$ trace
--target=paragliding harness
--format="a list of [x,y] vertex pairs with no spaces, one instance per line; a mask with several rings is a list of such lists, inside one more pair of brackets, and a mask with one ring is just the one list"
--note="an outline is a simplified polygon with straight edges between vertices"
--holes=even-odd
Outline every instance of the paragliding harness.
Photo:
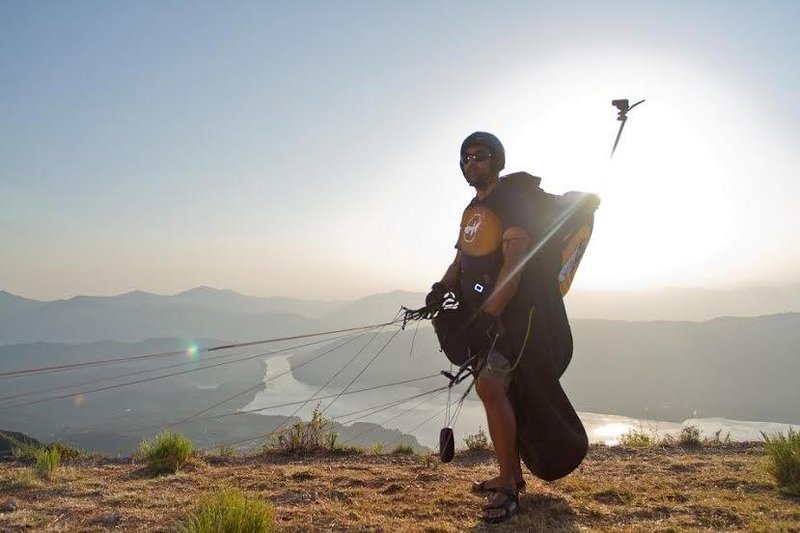
[[[533,241],[529,254],[528,262],[541,255],[557,258],[557,270],[553,270],[562,297],[567,293],[590,239],[593,226],[593,214],[599,204],[599,199],[595,194],[570,192],[560,196],[547,193],[540,188],[540,178],[524,172],[518,172],[500,178],[499,187],[509,187],[524,198],[536,213],[537,228],[529,228]],[[472,376],[473,381],[459,401],[459,411],[499,337],[477,350],[468,333],[471,323],[480,309],[472,309],[461,296],[458,289],[451,288],[438,299],[426,302],[426,306],[413,310],[404,308],[403,327],[410,321],[430,319],[442,351],[457,370],[440,372],[450,381],[449,389]],[[456,417],[450,418],[448,409],[448,425],[440,432],[440,458],[444,462],[451,460],[454,453],[454,442],[452,428]]]
[[[500,178],[499,187],[511,187],[530,202],[532,209],[536,209],[540,223],[538,228],[530,228],[536,240],[531,247],[529,261],[539,254],[556,255],[560,262],[557,274],[557,283],[562,297],[568,292],[591,237],[593,226],[593,214],[599,204],[599,198],[593,194],[572,191],[560,196],[547,193],[540,188],[541,178],[524,172],[518,172]],[[426,319],[431,320],[442,351],[458,369],[457,374],[442,373],[451,380],[451,385],[459,383],[475,372],[476,366],[487,353],[474,353],[467,334],[471,321],[479,310],[469,308],[464,302],[457,288],[450,288],[439,300],[426,302],[426,306],[413,310],[404,307],[403,328],[408,322]]]

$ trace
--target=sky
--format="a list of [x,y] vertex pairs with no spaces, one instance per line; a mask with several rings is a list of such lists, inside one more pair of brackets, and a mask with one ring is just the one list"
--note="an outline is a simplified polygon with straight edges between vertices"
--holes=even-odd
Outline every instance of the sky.
[[[461,212],[472,195],[458,168],[458,147],[465,136],[476,129],[494,132],[506,146],[508,172],[524,170],[540,176],[548,192],[589,191],[601,194],[594,235],[573,286],[580,289],[777,286],[800,283],[800,101],[800,2],[489,2],[453,1],[388,3],[364,1],[186,2],[174,1],[76,2],[2,0],[0,11],[0,289],[39,300],[140,290],[169,294],[204,284],[262,296],[278,295],[314,299],[352,298],[397,289],[424,291],[443,274],[453,255]],[[618,125],[611,99],[647,100],[632,111],[614,159],[608,158]]]

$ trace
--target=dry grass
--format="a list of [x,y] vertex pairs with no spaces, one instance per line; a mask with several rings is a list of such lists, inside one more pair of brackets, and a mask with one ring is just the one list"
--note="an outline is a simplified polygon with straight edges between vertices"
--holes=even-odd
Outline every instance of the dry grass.
[[29,465],[19,461],[0,463],[0,488],[17,501],[18,510],[0,514],[0,531],[104,531],[113,525],[123,531],[169,531],[206,495],[224,487],[236,487],[248,496],[273,501],[276,531],[371,531],[375,532],[540,531],[563,532],[588,531],[773,531],[800,532],[800,499],[781,493],[764,468],[763,444],[706,447],[631,449],[594,447],[580,469],[563,480],[547,484],[528,477],[528,492],[521,497],[522,511],[507,524],[487,527],[478,520],[483,498],[469,493],[470,482],[495,475],[494,458],[490,452],[463,453],[447,466],[425,458],[403,455],[325,455],[294,457],[276,454],[242,457],[211,457],[191,463],[178,474],[154,478],[128,460],[88,459],[68,463],[69,474],[47,483],[31,484],[14,482]]

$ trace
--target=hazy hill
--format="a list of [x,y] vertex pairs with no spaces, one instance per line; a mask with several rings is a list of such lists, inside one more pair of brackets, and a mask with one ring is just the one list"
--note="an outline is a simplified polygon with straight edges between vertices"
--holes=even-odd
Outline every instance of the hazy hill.
[[800,284],[783,287],[769,287],[730,289],[672,288],[645,290],[625,290],[607,291],[575,290],[569,293],[565,301],[570,317],[575,318],[639,321],[664,320],[683,321],[702,321],[724,316],[755,316],[800,311]]
[[6,291],[0,291],[0,313],[7,313],[12,314],[16,312],[29,310],[35,308],[44,304],[45,302],[24,298],[10,293]]
[[[424,292],[397,291],[373,295],[353,301],[317,301],[275,297],[265,298],[242,295],[234,291],[200,287],[173,295],[159,295],[138,291],[115,296],[82,296],[49,302],[22,298],[0,290],[0,344],[46,341],[78,343],[102,340],[135,341],[153,337],[176,336],[251,339],[306,331],[373,324],[390,320],[402,306],[417,307],[423,304]],[[616,291],[572,291],[565,300],[572,319],[594,319],[640,321],[661,320],[700,321],[723,316],[753,316],[800,310],[800,285],[781,288],[759,288],[731,290],[675,289]]]
[[225,289],[221,290],[208,287],[198,287],[170,296],[159,297],[166,303],[173,303],[179,305],[195,306],[235,313],[246,313],[250,314],[267,312],[297,314],[312,318],[318,318],[332,310],[347,303],[340,301],[325,301],[305,300],[282,297],[257,297],[244,295],[234,291]]
[[638,323],[586,320],[573,321],[575,352],[572,363],[562,381],[579,410],[661,419],[681,420],[695,416],[736,418],[743,420],[766,420],[793,424],[800,422],[800,388],[797,381],[800,371],[800,312],[742,318],[721,318],[703,322],[660,322]]
[[426,293],[422,293],[403,291],[394,291],[390,292],[372,295],[345,304],[329,312],[321,318],[324,323],[331,327],[341,327],[367,325],[382,323],[390,320],[396,316],[402,306],[410,308],[417,308],[424,305],[424,298]]
[[35,439],[21,432],[5,431],[0,428],[0,459],[3,459],[13,457],[15,448],[19,448],[21,446],[31,446],[38,447],[42,445],[42,443]]
[[[196,370],[211,365],[242,358],[246,355],[210,354],[194,359],[180,354],[133,361],[127,363],[3,379],[3,385],[0,395],[0,428],[20,431],[43,440],[64,439],[97,450],[128,453],[137,443],[147,428],[173,422],[259,382],[266,371],[264,358],[260,357],[220,366],[201,372]],[[154,339],[134,344],[103,342],[80,345],[45,343],[0,346],[0,370],[4,371],[155,353],[186,350],[187,345],[184,339]],[[236,426],[251,424],[260,430],[266,419],[256,415],[252,420],[239,419],[236,425],[225,422],[218,426],[233,434],[238,430]],[[248,402],[252,395],[222,406],[222,410],[234,410]],[[77,392],[124,384],[131,383],[127,386],[83,395]],[[25,406],[30,402],[61,396],[66,398]],[[177,372],[185,373],[161,379],[151,379]],[[204,344],[218,344],[219,341],[206,340]],[[182,428],[192,431],[198,428]]]
[[[12,297],[6,293],[0,301],[0,344],[23,343],[41,341],[79,343],[106,340],[134,342],[153,337],[209,337],[250,340],[320,330],[319,322],[306,316],[268,310],[279,306],[275,302],[242,296],[232,292],[202,288],[171,296],[160,296],[137,291],[113,297],[78,297],[50,302],[38,302]],[[306,307],[320,313],[328,304],[309,303]],[[299,301],[288,302],[284,307],[304,307]]]
[[[800,284],[778,288],[765,287],[761,288],[727,289],[671,288],[648,290],[572,290],[565,299],[569,315],[574,319],[595,319],[632,321],[636,322],[659,320],[686,321],[704,321],[723,316],[739,316],[743,317],[790,312],[800,312]],[[402,305],[411,308],[423,306],[426,292],[395,291],[371,296],[347,303],[322,316],[323,321],[334,326],[372,324],[392,317]]]

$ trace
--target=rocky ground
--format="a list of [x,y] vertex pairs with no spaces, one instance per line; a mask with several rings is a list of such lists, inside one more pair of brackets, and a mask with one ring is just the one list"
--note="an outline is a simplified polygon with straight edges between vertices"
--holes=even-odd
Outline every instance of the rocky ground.
[[760,444],[636,449],[593,447],[580,469],[560,481],[545,483],[527,476],[528,490],[521,498],[522,511],[505,525],[486,526],[478,518],[485,499],[469,492],[471,482],[495,475],[494,458],[490,452],[461,452],[451,464],[441,465],[436,457],[400,455],[321,455],[298,457],[267,455],[240,457],[199,457],[177,474],[152,478],[141,465],[124,459],[86,459],[65,463],[51,480],[43,481],[33,476],[29,462],[14,461],[0,462],[0,531],[168,531],[206,494],[227,485],[274,502],[276,531],[415,531],[438,532],[475,531],[537,531],[560,532],[585,531],[771,531],[800,532],[800,498],[783,495],[763,468],[763,448]]

